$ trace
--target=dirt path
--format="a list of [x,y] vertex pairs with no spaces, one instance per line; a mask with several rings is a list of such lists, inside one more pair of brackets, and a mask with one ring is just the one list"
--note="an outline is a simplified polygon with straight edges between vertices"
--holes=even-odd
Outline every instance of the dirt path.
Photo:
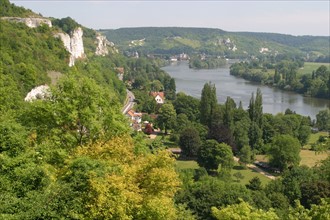
[[[250,169],[251,169],[273,180],[277,179],[276,178],[276,177],[269,173],[265,171],[253,164],[247,164],[246,166]],[[234,160],[237,162],[239,162],[239,158],[235,157],[234,156]]]
[[273,180],[277,179],[276,178],[276,177],[269,173],[261,169],[253,164],[247,164],[247,167],[253,170],[254,170],[259,173],[266,176],[267,177]]

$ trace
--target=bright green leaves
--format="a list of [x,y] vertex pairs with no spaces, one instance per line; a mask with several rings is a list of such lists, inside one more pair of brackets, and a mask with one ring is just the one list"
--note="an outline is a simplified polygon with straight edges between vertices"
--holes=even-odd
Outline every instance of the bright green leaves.
[[252,207],[249,203],[242,201],[241,202],[242,203],[227,206],[219,210],[218,208],[214,207],[212,207],[212,213],[215,218],[220,220],[234,220],[232,219],[239,220],[279,220],[279,218],[273,210],[266,211]]

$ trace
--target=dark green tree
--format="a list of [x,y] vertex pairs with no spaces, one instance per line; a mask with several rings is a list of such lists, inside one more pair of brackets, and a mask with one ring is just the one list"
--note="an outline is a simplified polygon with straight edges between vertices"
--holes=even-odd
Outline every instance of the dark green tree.
[[249,134],[249,144],[252,150],[258,152],[262,152],[264,151],[263,147],[262,130],[258,127],[257,123],[253,122],[251,122],[248,134]]
[[263,125],[263,117],[262,119],[263,113],[263,107],[262,94],[260,88],[257,89],[257,90],[255,102],[254,109],[255,113],[254,114],[254,121],[256,122],[260,129],[262,129]]
[[182,131],[180,135],[180,139],[179,143],[182,151],[182,155],[186,156],[187,157],[196,157],[199,149],[201,145],[201,141],[200,139],[199,132],[193,127],[187,127]]
[[220,164],[221,169],[227,170],[232,168],[233,164],[233,154],[231,148],[231,147],[226,144],[222,143],[220,145],[217,141],[213,140],[207,140],[206,142],[202,144],[198,153],[197,163],[204,168],[209,171],[212,170],[217,170]]
[[262,118],[263,114],[263,110],[262,95],[260,88],[257,89],[256,98],[254,98],[254,94],[253,92],[250,101],[250,103],[248,109],[249,114],[251,121],[256,123],[260,129],[262,127],[263,122],[262,124],[263,119]]
[[179,92],[177,95],[176,99],[173,103],[174,106],[177,114],[179,115],[179,114],[183,113],[187,116],[190,121],[196,121],[199,119],[200,111],[200,107],[199,109],[200,103],[201,102],[197,99],[191,96],[189,96],[182,92]]
[[243,119],[235,123],[235,127],[234,130],[233,135],[237,149],[240,150],[243,146],[248,145],[249,145],[249,126],[250,122],[249,118],[243,118]]
[[239,152],[239,157],[240,161],[247,164],[251,163],[252,158],[253,154],[249,145],[246,145],[242,147]]
[[247,185],[246,183],[246,187],[251,190],[258,191],[262,189],[261,181],[259,177],[255,177],[251,179]]
[[216,89],[214,84],[212,84],[209,82],[204,85],[201,96],[200,107],[200,119],[201,123],[205,125],[210,126],[216,109],[217,104]]
[[279,135],[273,138],[270,150],[269,149],[270,163],[271,165],[282,170],[286,170],[291,167],[298,166],[301,159],[299,155],[301,145],[297,139],[289,135]]
[[157,122],[159,126],[160,127],[165,130],[165,134],[167,134],[168,130],[174,128],[176,120],[176,113],[174,108],[172,104],[170,103],[165,103],[167,104],[163,104],[159,111],[159,116],[158,114]]
[[319,111],[317,115],[316,116],[316,125],[320,130],[329,131],[330,131],[330,110],[328,109],[323,110]]
[[322,181],[318,181],[306,182],[301,184],[301,197],[300,201],[302,205],[306,208],[310,209],[311,205],[313,204],[318,205],[321,203],[321,199],[324,198],[329,198],[330,196],[330,183],[327,181]]

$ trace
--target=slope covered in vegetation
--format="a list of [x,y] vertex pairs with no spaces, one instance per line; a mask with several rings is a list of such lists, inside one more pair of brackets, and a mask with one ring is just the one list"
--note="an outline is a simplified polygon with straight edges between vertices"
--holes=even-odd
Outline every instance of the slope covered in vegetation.
[[[191,55],[194,53],[205,53],[209,55],[216,55],[221,56],[225,55],[231,58],[245,58],[251,56],[258,56],[264,54],[290,54],[293,56],[305,56],[309,53],[309,59],[314,60],[320,58],[327,60],[329,59],[329,37],[315,36],[298,36],[270,33],[236,32],[228,32],[220,29],[202,28],[164,27],[142,27],[140,28],[121,28],[114,30],[101,30],[106,36],[114,41],[122,50],[135,51],[139,51],[146,54],[154,54],[171,55],[183,53],[187,53]],[[137,40],[143,40],[143,44],[133,44]],[[261,52],[262,48],[268,48]]]

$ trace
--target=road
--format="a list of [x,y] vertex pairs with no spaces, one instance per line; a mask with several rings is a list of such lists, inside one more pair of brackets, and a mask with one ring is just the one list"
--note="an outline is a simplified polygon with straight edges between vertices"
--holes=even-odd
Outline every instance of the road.
[[127,93],[126,102],[122,110],[122,113],[125,114],[131,109],[132,109],[135,103],[134,100],[135,100],[135,96],[134,95],[131,91],[127,90],[126,89]]

